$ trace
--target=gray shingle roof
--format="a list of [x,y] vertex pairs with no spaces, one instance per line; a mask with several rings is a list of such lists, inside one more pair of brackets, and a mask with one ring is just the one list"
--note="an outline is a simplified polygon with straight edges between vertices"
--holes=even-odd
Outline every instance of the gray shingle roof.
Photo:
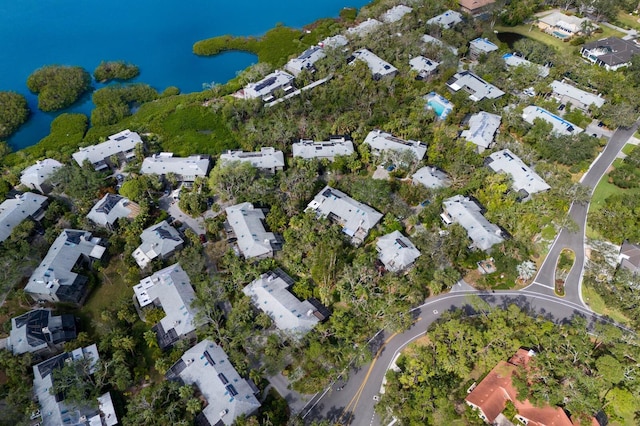
[[42,184],[47,181],[50,176],[59,168],[63,166],[61,163],[55,160],[48,158],[37,162],[33,165],[23,170],[20,179],[21,183],[30,188],[42,191]]
[[427,145],[419,141],[405,140],[395,137],[389,133],[377,129],[368,133],[364,141],[364,144],[368,144],[373,150],[378,151],[394,150],[399,151],[411,151],[415,156],[418,161],[423,159],[427,150]]
[[626,40],[615,37],[610,37],[587,43],[581,47],[581,51],[582,55],[587,58],[602,63],[611,67],[615,67],[630,63],[632,56],[640,53],[640,47],[633,41]]
[[491,223],[482,215],[480,206],[470,199],[461,195],[457,195],[443,201],[444,209],[443,217],[446,221],[460,224],[467,232],[469,237],[472,241],[474,246],[481,250],[487,250],[494,245],[504,241],[501,229],[496,225]]
[[597,107],[601,107],[605,104],[605,99],[595,94],[587,92],[564,82],[554,80],[551,84],[553,94],[559,97],[567,97],[575,106],[579,107],[582,105],[588,107],[593,104]]
[[32,274],[25,288],[25,292],[29,293],[35,298],[42,298],[46,300],[78,303],[86,286],[86,277],[80,276],[72,270],[81,257],[96,259],[100,259],[104,253],[105,247],[101,246],[101,238],[92,238],[91,232],[80,230],[64,229],[51,246],[46,256]]
[[550,187],[536,172],[524,163],[521,159],[508,149],[495,152],[490,155],[487,164],[490,168],[496,172],[502,172],[511,175],[513,182],[513,189],[516,191],[526,191],[527,194],[532,194],[550,189]]
[[413,183],[419,183],[428,188],[435,189],[444,187],[448,187],[450,184],[450,180],[448,175],[442,171],[434,167],[430,166],[425,166],[416,171],[412,176]]
[[397,230],[391,233],[380,237],[376,243],[376,247],[379,254],[380,261],[384,264],[386,269],[393,272],[399,271],[409,266],[421,255],[420,251],[416,248],[410,240]]
[[196,385],[208,403],[202,411],[210,425],[232,425],[239,415],[249,416],[257,410],[261,404],[255,397],[254,390],[248,382],[239,375],[224,351],[220,346],[209,340],[203,340],[185,352],[180,359],[167,372],[167,379],[181,379],[183,383]]
[[283,270],[278,269],[264,274],[243,288],[243,293],[250,297],[254,306],[269,315],[278,329],[287,331],[298,337],[303,335],[310,331],[320,320],[314,314],[316,308],[308,301],[301,301],[288,290],[293,285],[293,281]]
[[355,237],[361,232],[360,240],[363,240],[371,229],[379,222],[383,215],[371,207],[363,203],[356,201],[341,191],[325,186],[314,198],[308,205],[307,210],[311,209],[316,212],[319,216],[329,217],[338,221],[343,228],[343,232],[351,237]]
[[13,198],[8,199],[0,204],[0,242],[5,241],[12,233],[13,229],[29,217],[36,217],[49,199],[45,196],[29,192],[24,193]]
[[142,243],[132,254],[138,265],[142,268],[146,267],[149,262],[158,257],[163,258],[169,255],[182,246],[184,242],[177,230],[171,226],[164,220],[159,223],[145,229],[140,236]]
[[284,168],[285,164],[284,156],[283,152],[272,147],[263,147],[259,152],[247,152],[239,150],[230,150],[220,155],[220,163],[223,164],[228,162],[237,161],[251,163],[256,169],[271,170],[280,169]]
[[108,193],[99,201],[95,204],[87,215],[87,218],[96,224],[102,226],[110,226],[115,224],[116,220],[120,218],[133,217],[139,210],[138,206],[126,198],[116,194],[112,194]]
[[255,257],[268,256],[273,254],[273,245],[276,241],[275,235],[271,232],[266,231],[264,224],[264,212],[260,209],[256,208],[250,203],[246,202],[225,208],[227,215],[227,221],[233,230],[236,237],[238,247],[243,256],[248,259]]
[[176,336],[181,337],[195,330],[198,325],[195,319],[198,310],[192,304],[196,297],[188,276],[180,265],[176,263],[153,274],[143,279],[133,288],[139,304],[143,307],[155,302],[160,304],[165,313],[160,322],[164,331],[175,330]]

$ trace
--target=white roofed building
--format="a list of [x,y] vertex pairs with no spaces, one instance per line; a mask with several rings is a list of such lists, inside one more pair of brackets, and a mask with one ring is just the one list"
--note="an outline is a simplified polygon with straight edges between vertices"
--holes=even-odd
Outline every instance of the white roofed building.
[[192,155],[188,157],[174,157],[172,153],[166,153],[154,154],[153,156],[145,158],[140,169],[140,174],[155,174],[160,176],[164,176],[169,173],[175,174],[180,182],[194,182],[197,177],[206,177],[210,168],[210,157],[207,155]]
[[334,36],[326,38],[318,44],[323,48],[331,48],[335,49],[346,46],[348,44],[348,40],[343,34],[339,34]]
[[133,219],[139,214],[140,208],[137,204],[122,196],[115,194],[107,193],[103,198],[94,205],[86,217],[97,225],[112,229],[118,219],[123,218],[128,218]]
[[76,328],[74,315],[66,314],[54,317],[50,309],[34,309],[19,316],[11,319],[11,328],[9,337],[7,340],[7,349],[15,355],[26,353],[31,353],[36,354],[52,352],[61,349],[63,343],[72,340],[76,338]]
[[222,426],[229,426],[235,424],[236,419],[241,416],[249,416],[257,411],[261,405],[256,396],[259,391],[251,382],[241,377],[222,348],[212,341],[205,339],[186,351],[181,357],[166,373],[166,379],[178,381],[186,385],[192,385],[196,386],[205,402],[202,412],[196,416],[195,424],[199,425]]
[[140,237],[142,241],[141,245],[133,251],[132,255],[140,268],[144,268],[152,261],[157,258],[163,259],[167,258],[183,247],[184,241],[176,229],[164,220],[143,230]]
[[334,136],[329,138],[329,141],[323,141],[301,140],[298,142],[292,144],[292,149],[293,157],[298,157],[306,159],[318,158],[319,159],[327,159],[333,162],[336,156],[351,156],[354,152],[353,142],[347,139],[343,136]]
[[106,142],[95,145],[80,148],[78,152],[71,155],[81,167],[85,161],[89,161],[96,171],[107,169],[111,166],[111,157],[116,156],[125,161],[135,157],[135,147],[143,142],[138,134],[127,129],[116,134],[109,136]]
[[348,60],[350,64],[354,63],[356,59],[365,62],[373,75],[373,80],[379,80],[388,77],[394,77],[398,72],[397,68],[377,56],[367,49],[359,49],[354,51],[352,55]]
[[571,103],[571,105],[582,110],[588,111],[589,107],[592,105],[599,108],[603,106],[606,100],[599,95],[598,95],[579,89],[574,86],[564,82],[554,80],[551,84],[554,97],[562,103]]
[[565,40],[581,32],[583,24],[587,22],[591,24],[592,28],[598,28],[592,21],[587,18],[582,18],[572,15],[566,15],[557,11],[555,11],[547,15],[538,18],[538,25],[539,29],[553,36]]
[[48,204],[48,197],[30,192],[17,195],[13,198],[7,199],[0,204],[0,243],[9,238],[14,229],[25,220],[29,218],[38,221],[43,218],[45,209]]
[[501,123],[501,116],[483,111],[472,115],[469,120],[469,129],[465,130],[461,133],[461,137],[476,145],[479,153],[483,152],[484,150],[492,147],[494,143],[494,137]]
[[469,71],[464,71],[455,74],[446,84],[448,88],[454,92],[457,92],[462,89],[468,93],[471,100],[475,102],[485,99],[496,99],[506,94],[501,90]]
[[346,32],[348,35],[355,36],[364,36],[372,32],[383,24],[379,21],[372,18],[370,18],[353,27],[347,29]]
[[91,264],[93,260],[101,259],[106,249],[101,239],[93,236],[90,232],[82,230],[64,229],[51,246],[46,256],[32,274],[24,290],[36,301],[43,300],[53,302],[64,302],[78,304],[83,302],[88,290],[88,278],[73,271],[78,266]]
[[441,216],[445,224],[449,224],[456,223],[462,226],[466,230],[469,237],[472,241],[471,247],[485,251],[490,249],[493,245],[498,244],[504,241],[501,228],[491,223],[483,216],[481,207],[476,203],[467,197],[461,195],[457,195],[443,201],[443,212]]
[[246,152],[239,150],[230,150],[220,155],[220,163],[222,164],[234,161],[246,162],[252,164],[255,168],[272,173],[284,169],[285,163],[283,152],[272,147],[264,147],[258,152]]
[[533,63],[522,57],[512,53],[508,53],[503,55],[503,60],[505,61],[505,65],[509,68],[515,68],[521,66],[528,67],[535,66],[538,70],[538,75],[543,78],[549,75],[549,67]]
[[311,72],[315,72],[314,63],[326,56],[321,46],[316,45],[310,47],[297,57],[289,60],[285,66],[284,65],[285,70],[296,76],[301,72],[305,70]]
[[409,61],[409,64],[412,70],[416,71],[418,74],[418,79],[424,79],[432,75],[436,72],[439,63],[433,60],[427,58],[423,56],[416,56]]
[[384,264],[386,270],[393,272],[397,272],[405,269],[414,263],[415,260],[421,255],[420,251],[416,248],[412,242],[399,231],[395,231],[380,237],[376,243],[376,248],[379,260]]
[[396,22],[400,20],[407,14],[411,13],[413,9],[412,8],[402,4],[395,6],[388,10],[380,17],[383,23],[391,23]]
[[469,42],[469,54],[471,58],[476,59],[483,54],[487,54],[498,50],[498,46],[486,38],[478,38]]
[[188,275],[177,262],[176,263],[153,274],[141,280],[133,289],[138,303],[141,308],[152,304],[161,308],[165,312],[165,316],[157,324],[152,327],[157,336],[159,345],[161,349],[169,348],[179,340],[192,335],[198,326],[203,324],[196,322],[197,308],[192,306],[196,297]]
[[451,183],[449,176],[444,172],[432,166],[425,166],[416,171],[412,176],[412,182],[415,184],[420,184],[424,186],[429,189],[437,189],[447,187],[449,187]]
[[306,210],[314,210],[319,217],[326,217],[342,226],[343,232],[352,238],[352,242],[356,244],[362,243],[370,231],[381,219],[383,215],[371,207],[363,203],[356,201],[341,191],[325,186],[314,198],[309,204]]
[[297,338],[301,337],[310,331],[317,324],[325,317],[309,300],[301,301],[289,290],[295,282],[279,268],[262,275],[251,283],[243,288],[243,293],[250,298],[255,307],[269,315],[277,328],[284,331]]
[[86,362],[90,374],[94,374],[99,357],[96,345],[94,344],[89,346],[73,350],[48,359],[34,366],[33,392],[39,407],[39,417],[34,419],[38,425],[45,426],[77,425],[90,426],[115,426],[118,422],[110,393],[105,393],[94,401],[85,401],[81,403],[65,399],[64,393],[54,394],[50,391],[54,388],[54,371],[63,368],[68,362]]
[[485,160],[485,164],[497,173],[506,173],[512,176],[513,182],[512,188],[521,195],[521,199],[528,199],[530,195],[550,189],[550,187],[535,171],[524,163],[521,159],[508,149],[504,149],[493,153]]
[[553,126],[552,131],[559,135],[574,135],[582,132],[583,129],[564,119],[552,113],[547,110],[533,105],[531,105],[524,108],[522,116],[525,121],[533,125],[536,119],[541,119]]
[[412,152],[417,160],[419,161],[423,159],[427,150],[427,145],[419,141],[408,140],[408,141],[395,137],[389,133],[377,129],[369,132],[363,143],[369,145],[375,155],[380,155],[382,152],[390,150],[401,151],[408,151]]
[[263,209],[255,208],[251,203],[247,202],[235,205],[226,208],[227,220],[226,227],[229,238],[236,238],[237,247],[240,253],[247,259],[258,259],[272,257],[275,250],[280,248],[280,243],[273,232],[268,232],[265,228],[265,217]]
[[47,183],[48,180],[55,172],[57,170],[63,166],[61,163],[53,159],[48,158],[37,162],[33,165],[23,170],[21,174],[20,182],[27,187],[45,193],[49,192],[51,188]]
[[427,23],[429,25],[438,25],[445,29],[449,29],[462,22],[462,16],[459,12],[451,10],[447,10],[447,11],[428,20]]
[[276,71],[266,76],[257,82],[247,84],[242,91],[244,99],[253,99],[260,98],[267,102],[272,101],[274,98],[273,94],[276,90],[281,89],[286,92],[294,90],[293,82],[294,76],[286,72],[277,69]]

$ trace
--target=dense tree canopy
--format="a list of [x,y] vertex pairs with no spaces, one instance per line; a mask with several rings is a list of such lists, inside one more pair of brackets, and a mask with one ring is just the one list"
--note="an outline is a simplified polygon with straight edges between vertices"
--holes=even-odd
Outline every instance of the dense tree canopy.
[[29,109],[25,98],[20,94],[13,92],[0,91],[0,140],[8,137],[18,129],[29,117]]
[[106,82],[110,80],[128,80],[134,78],[139,75],[139,69],[136,65],[128,64],[123,61],[102,61],[98,67],[94,70],[93,74],[96,81],[102,82]]
[[27,86],[31,92],[38,94],[38,107],[43,111],[53,111],[65,108],[77,101],[85,92],[89,90],[91,83],[91,77],[87,71],[80,67],[74,66],[67,66],[51,65],[39,69],[33,72],[27,79]]

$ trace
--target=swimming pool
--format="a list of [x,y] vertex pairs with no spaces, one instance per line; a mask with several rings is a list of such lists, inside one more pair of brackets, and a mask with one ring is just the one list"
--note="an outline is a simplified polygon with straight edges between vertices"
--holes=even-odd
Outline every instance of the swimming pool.
[[453,106],[448,100],[434,92],[431,92],[425,97],[427,102],[427,107],[433,110],[440,119],[444,120],[448,114],[453,110]]
[[558,38],[563,39],[568,38],[569,36],[569,35],[557,31],[553,31],[553,35]]

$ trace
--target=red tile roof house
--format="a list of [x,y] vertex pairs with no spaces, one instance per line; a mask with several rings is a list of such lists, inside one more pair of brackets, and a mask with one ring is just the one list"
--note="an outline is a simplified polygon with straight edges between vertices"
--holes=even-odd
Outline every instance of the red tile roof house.
[[[486,422],[493,425],[512,424],[502,413],[508,401],[512,402],[517,412],[516,419],[528,426],[574,426],[574,424],[560,407],[547,406],[543,407],[535,407],[527,400],[523,401],[517,400],[517,392],[512,383],[512,374],[520,368],[527,368],[528,362],[535,353],[524,349],[519,349],[516,353],[508,362],[500,361],[491,371],[468,395],[465,400],[467,404],[476,410],[481,418]],[[594,418],[593,425],[598,425]]]

